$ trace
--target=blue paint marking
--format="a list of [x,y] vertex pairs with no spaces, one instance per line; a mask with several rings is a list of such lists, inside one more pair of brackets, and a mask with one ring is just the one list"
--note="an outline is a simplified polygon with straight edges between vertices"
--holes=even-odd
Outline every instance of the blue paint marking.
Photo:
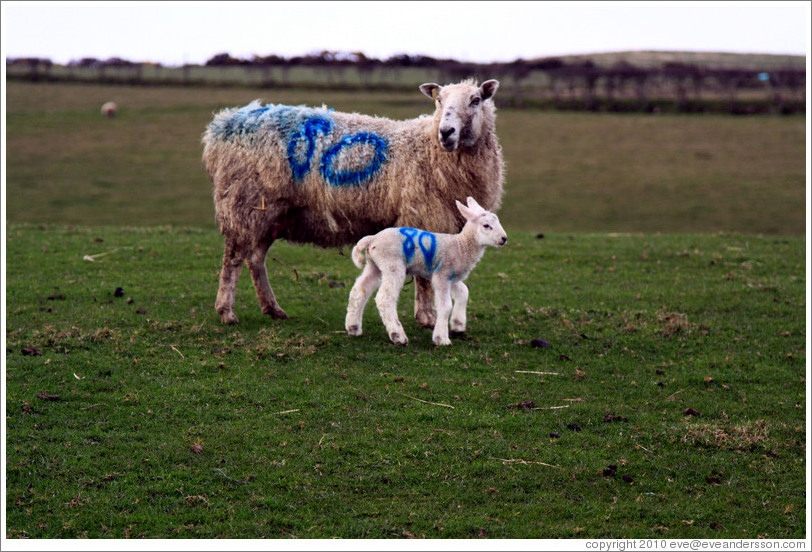
[[[335,186],[357,186],[373,177],[387,160],[388,145],[386,141],[376,134],[364,132],[359,133],[342,138],[338,143],[329,148],[322,158],[321,163],[321,173],[327,182]],[[355,147],[362,147],[366,144],[372,148],[372,158],[366,166],[356,170],[350,170],[344,169],[336,170],[335,164],[342,152]]]
[[[418,238],[418,244],[424,256],[426,266],[430,272],[434,270],[433,262],[436,251],[436,237],[433,233],[422,231]],[[428,246],[424,245],[424,238],[428,238]]]
[[324,118],[329,114],[329,110],[273,104],[262,106],[258,103],[252,103],[237,110],[224,117],[218,117],[211,125],[212,132],[223,140],[228,140],[236,136],[245,136],[254,134],[265,128],[279,134],[285,142],[289,141],[292,135],[301,130],[306,122],[310,119],[320,117]]
[[400,228],[400,233],[406,237],[403,243],[403,252],[407,262],[411,261],[415,251],[415,246],[414,239],[418,233],[418,229],[408,228]]
[[[211,132],[221,140],[230,140],[240,135],[259,148],[265,143],[253,137],[262,137],[261,132],[272,132],[285,144],[288,161],[295,179],[300,182],[317,164],[321,175],[328,185],[342,187],[358,186],[372,179],[388,160],[389,145],[386,139],[375,133],[363,132],[348,134],[339,131],[330,115],[332,109],[268,104],[263,106],[255,102],[214,120],[210,126]],[[365,166],[346,166],[347,160],[355,158],[367,159]],[[313,160],[318,151],[324,151],[320,159]]]
[[416,248],[419,247],[423,255],[426,268],[429,272],[433,272],[437,267],[434,266],[434,260],[436,252],[437,244],[436,236],[432,233],[425,231],[421,231],[414,228],[407,227],[398,229],[405,238],[403,242],[403,250],[404,256],[407,262],[411,261],[414,255]]
[[[308,119],[304,124],[302,130],[293,135],[288,144],[287,153],[289,162],[294,175],[297,180],[301,180],[310,169],[311,162],[315,149],[317,134],[328,134],[332,129],[332,121],[324,117],[319,116]],[[305,144],[305,148],[300,147],[300,142],[304,140]]]

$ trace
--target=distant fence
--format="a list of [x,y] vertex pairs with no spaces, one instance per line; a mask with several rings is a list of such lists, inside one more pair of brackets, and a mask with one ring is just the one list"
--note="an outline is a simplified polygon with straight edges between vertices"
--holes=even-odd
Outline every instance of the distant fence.
[[233,86],[267,88],[284,88],[414,90],[417,82],[455,82],[467,77],[500,79],[504,87],[498,97],[501,104],[513,107],[592,111],[762,114],[781,114],[804,113],[806,105],[806,71],[798,68],[743,69],[739,68],[708,68],[679,63],[666,63],[659,67],[640,67],[620,62],[606,68],[588,62],[570,64],[554,61],[533,64],[521,62],[490,64],[471,64],[455,62],[405,63],[340,62],[322,59],[305,59],[296,61],[277,59],[275,63],[247,62],[227,58],[214,58],[206,65],[167,67],[155,64],[114,61],[58,65],[42,59],[7,60],[7,78],[37,82],[79,82],[147,86],[165,85],[180,86]]

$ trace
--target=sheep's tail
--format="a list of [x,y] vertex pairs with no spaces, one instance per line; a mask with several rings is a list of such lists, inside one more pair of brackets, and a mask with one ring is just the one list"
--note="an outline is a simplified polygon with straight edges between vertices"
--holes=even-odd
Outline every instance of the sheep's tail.
[[357,268],[363,268],[365,264],[365,252],[367,247],[373,236],[366,236],[360,240],[353,249],[352,252],[351,257],[353,261]]

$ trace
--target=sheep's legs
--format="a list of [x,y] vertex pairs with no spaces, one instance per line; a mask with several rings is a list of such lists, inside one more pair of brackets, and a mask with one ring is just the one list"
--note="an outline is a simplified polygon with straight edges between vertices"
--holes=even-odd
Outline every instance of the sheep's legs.
[[276,299],[268,278],[266,264],[266,259],[267,253],[273,241],[271,240],[266,240],[255,245],[251,255],[247,260],[258,299],[263,313],[277,319],[287,319],[288,315],[279,305]]
[[351,290],[348,303],[347,313],[345,321],[345,327],[349,335],[359,336],[362,335],[362,321],[363,313],[369,299],[379,287],[381,283],[381,273],[377,266],[373,264],[369,259],[362,273],[356,280]]
[[451,313],[451,322],[450,324],[452,332],[464,332],[467,324],[466,315],[467,305],[469,294],[467,286],[461,281],[451,283],[451,298],[453,302],[453,307]]
[[238,247],[234,241],[227,238],[225,248],[218,292],[215,304],[215,311],[220,314],[222,322],[228,324],[236,324],[238,320],[233,310],[238,280],[245,257],[244,250]]
[[379,312],[390,338],[394,343],[405,345],[408,343],[408,339],[398,318],[397,313],[397,301],[405,280],[405,267],[395,267],[385,268],[381,267],[383,272],[381,285],[375,299]]
[[425,328],[431,328],[435,327],[436,316],[433,310],[432,301],[432,289],[430,281],[421,277],[414,277],[415,287],[415,318],[420,325]]
[[435,276],[432,281],[434,292],[434,299],[436,311],[436,321],[433,332],[432,338],[436,345],[450,345],[451,342],[448,336],[449,330],[448,326],[449,322],[449,317],[452,309],[451,284],[447,278],[443,276]]

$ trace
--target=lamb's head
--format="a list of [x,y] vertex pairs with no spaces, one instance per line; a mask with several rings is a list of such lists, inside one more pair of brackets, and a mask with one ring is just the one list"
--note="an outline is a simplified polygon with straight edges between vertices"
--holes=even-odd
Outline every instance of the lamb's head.
[[467,206],[456,200],[456,205],[461,214],[466,218],[466,228],[472,227],[478,244],[484,246],[503,247],[507,241],[507,236],[505,231],[501,225],[497,215],[482,208],[472,197],[467,197]]
[[451,152],[460,147],[472,147],[478,142],[489,123],[493,124],[494,108],[492,98],[500,85],[497,80],[488,80],[477,86],[474,81],[464,81],[457,84],[442,86],[432,83],[421,84],[420,89],[425,95],[435,100],[436,105],[435,118],[440,145],[446,151]]

